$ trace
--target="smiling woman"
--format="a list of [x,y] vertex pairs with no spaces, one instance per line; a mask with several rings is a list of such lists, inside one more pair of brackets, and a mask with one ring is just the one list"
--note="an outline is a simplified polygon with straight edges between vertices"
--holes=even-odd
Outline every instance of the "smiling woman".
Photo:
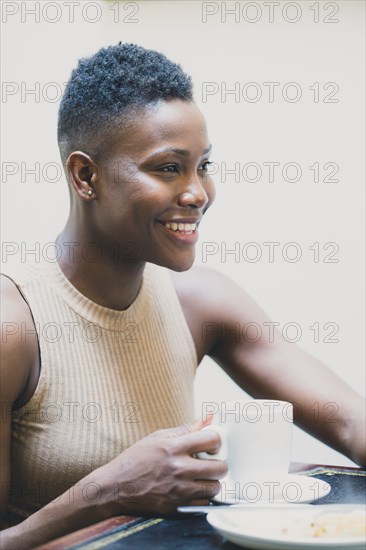
[[[193,421],[193,382],[196,368],[206,354],[216,360],[235,381],[255,397],[291,401],[295,406],[295,420],[305,429],[359,463],[365,463],[365,434],[362,422],[363,400],[323,365],[279,336],[274,341],[265,333],[254,341],[246,331],[237,337],[235,326],[269,322],[267,316],[248,295],[225,277],[207,269],[192,269],[199,224],[214,198],[214,185],[208,169],[211,147],[204,118],[194,102],[189,76],[163,55],[132,44],[117,44],[80,61],[66,88],[59,115],[59,146],[69,185],[71,204],[68,221],[54,243],[55,260],[7,267],[2,278],[4,319],[1,397],[3,407],[12,413],[1,418],[2,486],[10,486],[9,495],[3,494],[6,528],[2,534],[3,548],[29,547],[119,513],[170,515],[179,506],[195,502],[205,502],[220,491],[219,480],[227,474],[227,465],[221,460],[195,459],[198,452],[215,452],[221,444],[217,432],[202,429],[211,419]],[[325,422],[329,400],[338,403],[331,423]],[[314,402],[319,403],[319,416],[314,419]]]
[[[87,228],[85,239],[103,243],[104,259],[99,265],[105,270],[109,250],[134,242],[136,252],[134,272],[142,272],[138,261],[147,261],[178,270],[190,268],[194,259],[194,245],[198,237],[196,227],[183,228],[180,224],[197,224],[213,199],[213,183],[207,173],[208,155],[210,148],[205,121],[193,100],[190,78],[175,64],[169,61],[162,55],[131,44],[103,49],[90,59],[82,60],[70,79],[60,106],[58,132],[61,155],[66,166],[70,184],[82,200],[76,202],[71,192],[72,216],[63,234],[65,241],[75,241],[75,231],[79,233],[80,219]],[[111,307],[126,307],[118,290],[118,297],[111,297]],[[66,274],[71,275],[71,268],[64,262],[60,264]],[[112,274],[116,267],[113,254],[109,254]],[[78,228],[74,228],[73,220],[77,220]],[[138,279],[133,275],[135,289]]]
[[[178,271],[191,267],[194,259],[194,247],[198,234],[196,226],[211,203],[214,195],[213,182],[207,172],[209,144],[205,122],[202,115],[193,102],[174,99],[157,103],[141,110],[137,121],[113,132],[108,153],[97,163],[78,151],[68,157],[68,174],[74,188],[84,201],[73,203],[76,208],[82,206],[92,233],[87,239],[103,240],[103,248],[109,249],[134,241],[136,248],[136,268],[141,260],[153,262]],[[86,182],[80,177],[87,170],[88,176],[87,188],[93,193],[85,196]],[[65,238],[75,240],[69,232]],[[79,222],[82,215],[81,211],[76,217]],[[98,197],[98,208],[93,208]]]

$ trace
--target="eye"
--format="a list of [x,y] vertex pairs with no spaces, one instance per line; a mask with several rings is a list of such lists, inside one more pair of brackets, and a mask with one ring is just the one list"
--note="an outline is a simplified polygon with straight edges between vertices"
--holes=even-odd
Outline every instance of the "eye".
[[171,164],[160,168],[159,171],[161,171],[167,173],[179,173],[179,169],[178,165],[174,164]]
[[199,169],[204,171],[207,172],[209,168],[209,166],[213,164],[213,162],[209,161],[205,161],[199,168]]

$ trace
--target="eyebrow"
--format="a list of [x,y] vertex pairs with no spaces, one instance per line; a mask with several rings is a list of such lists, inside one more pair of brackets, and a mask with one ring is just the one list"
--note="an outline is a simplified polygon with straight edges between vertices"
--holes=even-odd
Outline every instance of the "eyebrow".
[[[165,153],[175,153],[182,156],[189,157],[191,153],[190,152],[190,151],[178,148],[171,147],[167,147],[158,150],[148,156],[148,160]],[[211,151],[212,147],[211,143],[203,152],[202,155],[206,155],[207,154]]]

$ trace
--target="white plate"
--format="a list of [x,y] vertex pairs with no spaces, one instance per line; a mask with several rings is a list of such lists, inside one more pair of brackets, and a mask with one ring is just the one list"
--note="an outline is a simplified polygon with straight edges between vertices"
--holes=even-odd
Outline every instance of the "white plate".
[[331,486],[323,480],[319,480],[315,478],[306,476],[289,474],[286,480],[281,483],[265,483],[263,486],[256,483],[249,483],[242,485],[239,483],[234,483],[227,477],[221,481],[221,490],[213,499],[214,501],[226,504],[253,503],[309,503],[325,496],[330,492]]
[[365,550],[365,537],[320,537],[288,535],[281,534],[282,528],[290,527],[295,520],[307,526],[315,516],[325,512],[349,512],[355,510],[364,510],[364,505],[348,504],[328,504],[313,506],[314,505],[294,505],[247,506],[243,507],[237,506],[225,508],[216,507],[207,517],[207,521],[227,540],[243,547],[264,550],[304,550],[308,549],[335,550]]

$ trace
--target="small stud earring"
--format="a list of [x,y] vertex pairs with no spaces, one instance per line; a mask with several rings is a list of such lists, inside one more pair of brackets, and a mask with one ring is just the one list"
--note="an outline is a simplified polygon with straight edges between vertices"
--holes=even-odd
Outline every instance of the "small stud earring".
[[87,192],[88,197],[89,196],[92,196],[93,192],[90,188]]

